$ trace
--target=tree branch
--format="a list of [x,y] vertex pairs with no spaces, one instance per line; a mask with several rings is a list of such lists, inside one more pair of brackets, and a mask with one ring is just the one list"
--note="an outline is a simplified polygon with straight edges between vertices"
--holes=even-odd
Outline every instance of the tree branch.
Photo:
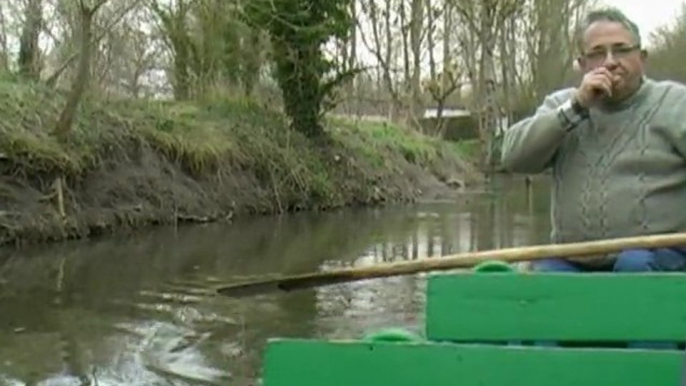
[[[107,25],[103,29],[101,33],[91,40],[89,47],[90,48],[104,39],[119,22],[132,10],[140,4],[144,0],[134,0],[126,7]],[[57,82],[57,81],[62,74],[79,56],[79,52],[74,52],[47,78],[46,83],[49,87],[53,87]],[[95,7],[96,12],[103,5],[110,0],[101,0]],[[83,5],[83,0],[79,0]]]

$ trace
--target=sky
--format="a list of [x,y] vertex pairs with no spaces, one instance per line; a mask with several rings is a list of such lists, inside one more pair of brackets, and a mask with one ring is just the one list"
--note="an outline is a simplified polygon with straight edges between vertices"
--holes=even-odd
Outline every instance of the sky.
[[623,11],[627,16],[636,23],[641,31],[642,39],[645,43],[649,43],[649,39],[650,33],[660,26],[667,24],[671,24],[673,20],[679,13],[684,0],[600,0],[605,4],[616,7]]

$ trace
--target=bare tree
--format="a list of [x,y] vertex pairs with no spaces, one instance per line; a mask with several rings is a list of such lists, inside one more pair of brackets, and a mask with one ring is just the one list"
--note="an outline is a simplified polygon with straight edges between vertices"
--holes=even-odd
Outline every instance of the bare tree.
[[60,115],[59,119],[55,127],[55,132],[58,136],[63,137],[67,135],[71,130],[72,126],[78,106],[87,87],[90,77],[92,29],[93,20],[99,9],[110,0],[97,0],[90,2],[87,0],[79,0],[78,7],[80,18],[80,54],[77,74],[67,98],[66,104]]
[[[452,36],[454,32],[454,12],[451,3],[444,1],[441,7],[437,5],[428,7],[428,13],[427,40],[429,56],[429,70],[430,76],[428,80],[424,82],[424,88],[436,104],[436,125],[433,132],[441,138],[445,131],[447,121],[442,118],[448,99],[463,87],[463,73],[459,59],[461,54],[459,45],[454,43]],[[437,43],[434,34],[437,30],[436,23],[441,18],[443,22],[440,38]],[[440,71],[437,69],[438,65],[435,58],[435,52],[439,47],[441,51],[442,60]],[[431,1],[427,0],[427,4],[431,5]]]
[[173,86],[175,99],[180,100],[185,100],[190,98],[191,94],[191,66],[194,47],[193,48],[188,27],[188,15],[191,9],[192,4],[192,0],[176,0],[164,5],[157,0],[154,0],[150,3],[153,10],[160,19],[164,33],[165,42],[172,53],[173,61],[173,66],[171,79]]
[[463,21],[477,35],[478,50],[469,50],[473,53],[478,52],[478,59],[476,69],[470,67],[470,77],[474,80],[474,70],[476,70],[476,84],[472,84],[476,90],[476,112],[479,118],[479,129],[483,162],[489,168],[493,167],[495,162],[494,151],[494,138],[499,127],[499,109],[497,105],[497,78],[495,68],[495,53],[497,46],[498,37],[506,20],[514,17],[523,10],[524,0],[453,0],[453,5]]
[[41,68],[40,61],[40,57],[39,38],[43,23],[42,10],[42,0],[26,0],[24,24],[20,40],[20,45],[18,63],[20,74],[28,78],[36,80],[40,77],[40,72]]
[[[366,18],[358,18],[358,26],[363,44],[374,56],[378,65],[380,76],[377,76],[384,86],[387,93],[390,97],[390,107],[388,113],[392,120],[398,120],[403,104],[398,84],[394,75],[395,71],[394,63],[395,51],[393,25],[393,9],[391,0],[384,0],[383,7],[379,7],[379,3],[375,0],[362,0],[360,4],[362,13]],[[360,24],[360,20],[367,20],[372,35],[371,42],[366,33],[362,32],[365,26]]]
[[686,54],[686,5],[682,5],[681,10],[676,19],[673,25],[660,28],[650,36],[652,43],[652,49],[650,55],[650,63],[648,67],[648,74],[657,79],[668,79],[686,83],[686,68],[682,65],[684,54]]
[[4,4],[0,1],[0,71],[8,72],[10,67],[9,64],[10,54],[8,42],[8,32],[6,16],[6,8]]
[[[97,30],[97,35],[91,37],[89,50],[99,44],[104,39],[111,34],[113,29],[133,10],[144,0],[130,0],[128,3],[124,2],[113,2],[118,5],[112,12],[111,17],[106,20],[102,26],[91,25],[92,30],[91,35]],[[80,56],[82,51],[79,44],[79,49],[72,48],[72,45],[77,43],[72,41],[69,36],[66,36],[60,40],[56,38],[54,40],[59,41],[58,49],[66,51],[67,56],[56,68],[52,74],[47,77],[46,84],[51,86],[56,85],[62,76]],[[68,23],[72,27],[75,40],[80,42],[81,30],[81,15],[76,19]],[[72,17],[72,14],[79,15],[81,11],[71,12],[68,8],[61,11],[66,14],[62,16],[69,21]],[[65,30],[64,34],[69,35]],[[103,4],[108,2],[104,0]],[[59,3],[61,6],[65,3]]]
[[410,37],[410,42],[412,57],[412,65],[411,76],[409,84],[409,91],[411,95],[411,107],[408,111],[410,115],[410,120],[415,121],[423,110],[421,90],[422,58],[424,35],[428,35],[428,31],[424,28],[425,14],[425,0],[411,0],[411,17],[409,25]]

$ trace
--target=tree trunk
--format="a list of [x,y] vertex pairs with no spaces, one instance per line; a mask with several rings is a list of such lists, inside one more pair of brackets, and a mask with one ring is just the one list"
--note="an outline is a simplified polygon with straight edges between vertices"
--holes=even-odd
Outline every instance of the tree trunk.
[[431,0],[425,0],[425,5],[427,17],[427,42],[429,58],[429,69],[430,79],[434,80],[437,78],[437,74],[435,56],[434,49],[436,48],[434,39],[435,25],[435,20],[433,6]]
[[[422,30],[424,15],[424,0],[412,0],[411,5],[410,36],[410,42],[412,54],[412,71],[410,87],[412,102],[411,107],[408,111],[410,115],[410,122],[416,123],[423,110],[423,105],[421,91],[421,65],[422,43]],[[413,125],[420,129],[419,125]]]
[[479,102],[480,121],[480,136],[483,154],[483,159],[484,165],[489,172],[492,169],[494,161],[493,154],[493,141],[494,135],[497,125],[497,114],[495,94],[495,81],[496,83],[494,64],[495,34],[494,28],[497,3],[498,0],[484,0],[480,5],[481,9],[480,16],[480,42],[479,81],[477,94]]
[[80,48],[81,54],[79,60],[78,70],[70,91],[68,95],[65,107],[62,111],[55,129],[55,134],[62,139],[70,133],[79,104],[88,85],[90,76],[91,50],[91,45],[92,25],[94,16],[97,11],[107,0],[103,0],[92,8],[85,6],[82,0],[80,8],[80,20],[81,24],[80,35]]
[[37,80],[40,78],[40,57],[39,38],[42,27],[42,0],[28,0],[25,12],[25,21],[20,39],[20,44],[18,60],[19,73],[26,78]]

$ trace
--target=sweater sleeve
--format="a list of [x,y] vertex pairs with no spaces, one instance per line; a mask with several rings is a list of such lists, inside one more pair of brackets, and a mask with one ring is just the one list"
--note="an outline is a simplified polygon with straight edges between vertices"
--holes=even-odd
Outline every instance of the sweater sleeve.
[[543,103],[539,106],[534,115],[517,122],[504,132],[501,153],[501,163],[506,170],[516,173],[528,173],[533,174],[542,172],[549,167],[559,147],[562,143],[567,130],[565,128],[562,121],[558,117],[557,108],[567,100],[562,98],[559,92],[546,97]]
[[659,94],[657,104],[668,111],[666,122],[665,121],[663,127],[657,126],[653,129],[664,130],[675,149],[685,160],[686,158],[686,86],[679,84],[670,82],[666,82],[662,84],[671,85],[666,90]]

